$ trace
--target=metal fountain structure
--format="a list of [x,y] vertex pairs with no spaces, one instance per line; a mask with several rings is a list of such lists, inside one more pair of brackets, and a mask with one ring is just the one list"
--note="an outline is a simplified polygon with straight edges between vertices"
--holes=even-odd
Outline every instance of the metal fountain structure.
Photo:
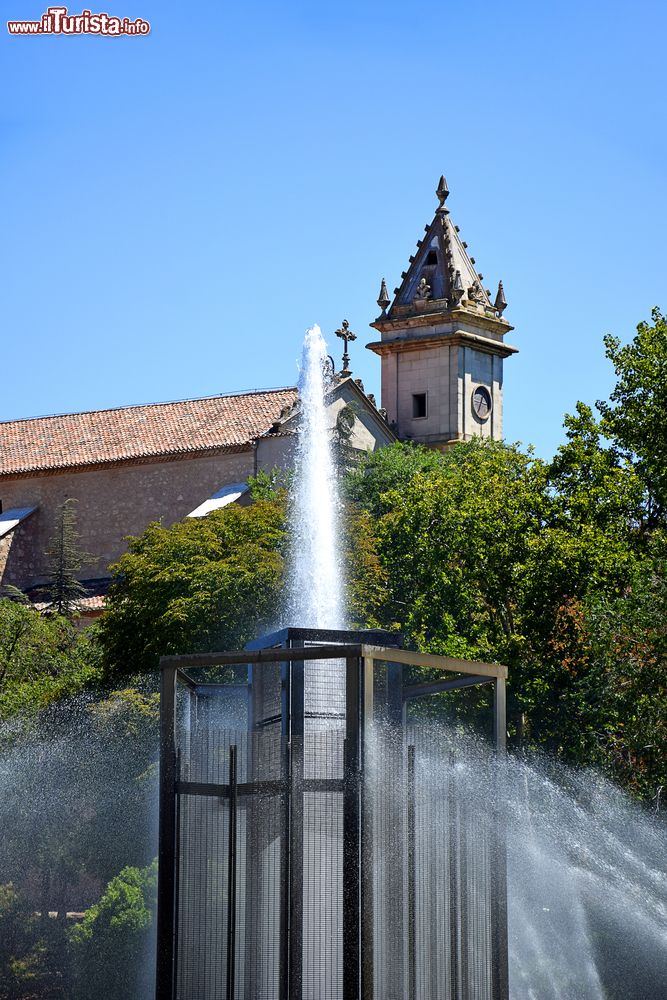
[[[494,760],[505,753],[505,667],[403,650],[400,637],[390,632],[290,628],[262,637],[243,651],[163,657],[161,661],[161,724],[157,1000],[508,1000],[506,871],[501,802],[493,781]],[[411,718],[415,701],[482,684],[492,687],[488,795],[469,795],[458,776],[455,727],[445,743]]]

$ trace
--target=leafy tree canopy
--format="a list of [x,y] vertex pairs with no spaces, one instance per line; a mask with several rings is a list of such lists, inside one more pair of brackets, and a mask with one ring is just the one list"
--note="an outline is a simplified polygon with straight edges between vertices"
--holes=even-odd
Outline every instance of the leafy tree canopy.
[[592,593],[584,607],[582,657],[585,665],[579,680],[583,730],[588,736],[584,748],[585,759],[594,765],[610,766],[616,777],[637,796],[654,799],[656,805],[663,805],[667,787],[667,537],[662,532],[654,534],[647,555],[637,563],[624,591],[620,596]]
[[82,1000],[126,1000],[131,997],[149,997],[153,981],[153,969],[151,959],[154,949],[153,932],[157,885],[157,860],[144,869],[126,867],[109,882],[99,902],[88,909],[82,922],[70,931],[76,974],[76,997]]
[[55,614],[46,617],[27,604],[4,598],[0,602],[0,718],[9,716],[18,711],[38,710],[64,696],[75,694],[98,676],[97,651],[92,634],[80,635],[66,617]]
[[203,518],[189,518],[168,528],[152,523],[141,536],[130,540],[129,549],[112,569],[116,576],[109,596],[109,607],[99,628],[107,667],[112,674],[125,674],[155,669],[160,655],[242,646],[261,623],[270,621],[277,611],[283,580],[283,551],[286,543],[285,502],[279,498],[259,500],[245,509],[232,504]]
[[597,404],[602,416],[602,429],[622,452],[635,461],[637,472],[646,490],[646,523],[649,530],[662,523],[667,515],[667,320],[657,308],[652,311],[652,324],[645,322],[638,325],[636,336],[629,344],[623,345],[617,337],[605,336],[606,355],[614,367],[617,381],[608,401],[601,401]]
[[[632,528],[624,522],[637,496],[635,471],[603,449],[589,411],[582,410],[569,426],[570,438],[551,466],[518,449],[494,442],[469,441],[439,456],[400,444],[371,456],[351,477],[349,491],[355,502],[374,512],[379,555],[387,583],[380,618],[384,625],[400,629],[412,645],[448,655],[504,662],[510,667],[509,711],[514,739],[534,741],[580,761],[591,746],[581,735],[590,728],[583,682],[587,662],[581,651],[584,634],[582,603],[593,593],[613,602],[621,598],[640,557],[634,551]],[[603,511],[595,500],[596,491],[607,501]]]

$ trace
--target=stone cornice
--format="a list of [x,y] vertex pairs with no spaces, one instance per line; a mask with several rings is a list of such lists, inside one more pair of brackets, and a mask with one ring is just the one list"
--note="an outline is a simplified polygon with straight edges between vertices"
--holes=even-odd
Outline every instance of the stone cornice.
[[518,348],[490,338],[464,331],[459,330],[452,333],[432,333],[408,337],[397,337],[367,344],[365,347],[381,357],[396,353],[415,351],[434,346],[466,346],[478,349],[505,359],[518,352]]
[[472,325],[494,333],[501,337],[514,329],[507,321],[498,317],[494,317],[460,308],[445,311],[439,310],[431,313],[425,312],[403,317],[380,317],[368,325],[382,333],[398,330],[416,329],[427,326],[431,327],[445,324],[455,326],[459,324],[463,326]]

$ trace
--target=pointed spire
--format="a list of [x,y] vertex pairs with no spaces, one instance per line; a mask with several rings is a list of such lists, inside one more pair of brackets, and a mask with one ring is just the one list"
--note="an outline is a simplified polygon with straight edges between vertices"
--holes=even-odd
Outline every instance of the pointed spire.
[[499,281],[498,289],[494,304],[494,306],[500,317],[507,306],[507,302],[503,287],[503,282]]
[[383,278],[381,282],[381,287],[377,303],[382,311],[382,315],[386,315],[386,310],[391,301],[389,297],[388,291],[385,279]]
[[445,177],[441,175],[436,192],[436,195],[439,200],[439,207],[437,211],[441,212],[445,212],[449,211],[443,206],[449,195],[449,191]]
[[[496,318],[500,315],[483,283],[484,279],[450,215],[445,205],[450,194],[444,174],[439,180],[436,191],[439,203],[432,222],[425,227],[425,236],[417,242],[417,251],[411,254],[407,268],[401,273],[400,280],[391,301],[385,282],[382,283],[378,304],[382,311],[380,322],[406,317],[409,313],[425,313],[428,301],[428,313],[452,309],[465,309],[474,314],[483,314]],[[428,298],[423,294],[428,285]]]

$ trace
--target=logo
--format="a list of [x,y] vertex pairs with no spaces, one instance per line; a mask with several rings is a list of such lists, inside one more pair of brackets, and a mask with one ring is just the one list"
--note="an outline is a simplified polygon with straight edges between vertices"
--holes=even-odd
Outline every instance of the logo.
[[93,34],[112,37],[146,35],[150,33],[151,27],[149,22],[139,18],[132,20],[127,17],[112,16],[106,13],[93,14],[91,10],[85,9],[79,14],[69,14],[67,7],[49,7],[39,21],[7,21],[8,33],[16,35]]

